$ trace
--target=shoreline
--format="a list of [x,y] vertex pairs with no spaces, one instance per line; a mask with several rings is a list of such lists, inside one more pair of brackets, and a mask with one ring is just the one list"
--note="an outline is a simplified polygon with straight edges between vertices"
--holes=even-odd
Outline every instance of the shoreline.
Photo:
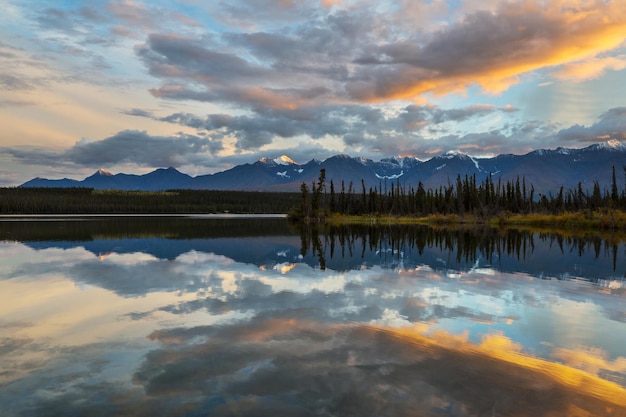
[[430,227],[436,229],[447,229],[485,227],[495,229],[514,229],[545,233],[553,233],[565,236],[580,237],[600,237],[614,241],[626,242],[626,212],[618,210],[602,211],[596,212],[587,212],[565,213],[558,215],[536,214],[519,214],[503,213],[499,215],[486,218],[480,218],[473,216],[443,215],[433,215],[421,217],[369,216],[358,216],[332,215],[318,222],[309,222],[313,224],[333,226],[354,225],[378,227],[379,226],[394,226],[413,225]]
[[436,214],[418,217],[381,215],[349,215],[333,214],[318,221],[319,223],[340,224],[344,223],[357,224],[385,225],[392,224],[447,225],[451,226],[458,225],[484,225],[493,227],[512,226],[545,226],[569,229],[578,229],[582,228],[608,230],[626,230],[626,212],[614,209],[604,210],[577,212],[567,212],[559,214],[541,214],[537,213],[525,214],[516,214],[503,212],[496,215],[483,218],[472,215]]

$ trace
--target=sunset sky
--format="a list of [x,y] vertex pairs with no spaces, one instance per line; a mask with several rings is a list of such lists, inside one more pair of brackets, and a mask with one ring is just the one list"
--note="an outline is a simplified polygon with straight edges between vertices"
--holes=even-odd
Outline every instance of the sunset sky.
[[380,0],[242,0],[62,1],[0,0],[0,186],[16,186],[34,177],[81,179],[98,169],[139,174],[171,166],[193,176],[222,171],[235,165],[284,154],[301,163],[341,153],[378,160],[390,156],[414,156],[422,160],[453,149],[479,157],[505,153],[523,154],[538,148],[581,147],[611,139],[626,141],[626,3],[622,0]]

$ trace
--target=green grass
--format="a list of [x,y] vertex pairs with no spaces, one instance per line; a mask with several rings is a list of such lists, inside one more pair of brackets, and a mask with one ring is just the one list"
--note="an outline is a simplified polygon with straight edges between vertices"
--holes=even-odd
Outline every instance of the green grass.
[[446,225],[450,226],[459,225],[488,225],[494,227],[527,227],[571,230],[621,230],[626,231],[626,211],[603,209],[595,211],[568,212],[556,215],[546,214],[513,214],[509,212],[502,212],[492,217],[484,218],[471,215],[460,216],[455,214],[444,215],[436,214],[423,217],[398,216],[374,216],[370,215],[354,216],[348,216],[335,214],[326,218],[326,222],[332,224],[365,224],[370,225],[403,224]]
[[558,215],[540,214],[529,214],[525,215],[517,214],[503,213],[488,220],[491,226],[533,226],[556,227],[564,229],[582,229],[617,230],[626,230],[626,213],[620,210],[603,209],[595,211],[567,212]]

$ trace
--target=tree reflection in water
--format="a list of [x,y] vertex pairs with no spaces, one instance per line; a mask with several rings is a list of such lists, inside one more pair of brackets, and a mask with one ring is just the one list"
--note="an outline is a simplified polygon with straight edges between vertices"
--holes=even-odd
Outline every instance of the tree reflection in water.
[[[489,267],[504,271],[512,271],[521,265],[538,267],[536,275],[545,276],[541,272],[548,273],[547,277],[565,278],[569,275],[579,276],[582,269],[587,269],[586,279],[593,281],[605,278],[601,272],[593,273],[599,265],[592,265],[594,261],[601,260],[605,271],[611,271],[611,275],[626,276],[626,272],[620,254],[624,253],[623,243],[610,237],[565,235],[559,233],[512,229],[499,229],[487,227],[437,228],[419,225],[389,225],[385,226],[351,225],[303,225],[299,227],[302,256],[316,257],[320,269],[324,269],[331,263],[334,269],[353,269],[374,264],[389,268],[408,268],[426,264],[434,267],[467,270],[478,266]],[[571,270],[550,274],[550,263],[559,259],[570,266]],[[351,266],[342,261],[347,259],[357,260]]]

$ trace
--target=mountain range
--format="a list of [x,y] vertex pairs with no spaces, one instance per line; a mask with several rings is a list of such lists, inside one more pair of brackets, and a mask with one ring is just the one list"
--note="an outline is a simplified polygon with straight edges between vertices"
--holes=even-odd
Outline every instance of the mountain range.
[[425,161],[410,157],[385,158],[379,161],[340,154],[321,161],[314,159],[304,164],[299,164],[286,156],[275,158],[262,158],[254,163],[239,165],[228,170],[212,174],[192,177],[173,168],[161,168],[144,175],[114,174],[102,169],[82,180],[64,179],[52,180],[38,177],[24,183],[19,187],[84,187],[98,189],[138,190],[197,189],[271,191],[299,191],[302,183],[309,185],[318,180],[321,168],[325,168],[327,185],[332,180],[337,191],[341,189],[342,181],[347,192],[351,183],[355,192],[361,192],[363,182],[368,187],[390,186],[397,183],[405,187],[416,187],[421,181],[425,188],[436,188],[443,185],[454,184],[458,175],[462,177],[475,175],[479,183],[490,174],[495,182],[512,180],[524,178],[528,185],[532,184],[538,194],[557,193],[560,187],[577,188],[579,181],[585,190],[590,190],[596,180],[603,189],[608,189],[611,185],[614,166],[618,185],[623,189],[626,163],[626,146],[614,140],[578,149],[561,147],[553,150],[537,150],[523,155],[505,154],[490,158],[477,158],[458,151],[450,151]]

